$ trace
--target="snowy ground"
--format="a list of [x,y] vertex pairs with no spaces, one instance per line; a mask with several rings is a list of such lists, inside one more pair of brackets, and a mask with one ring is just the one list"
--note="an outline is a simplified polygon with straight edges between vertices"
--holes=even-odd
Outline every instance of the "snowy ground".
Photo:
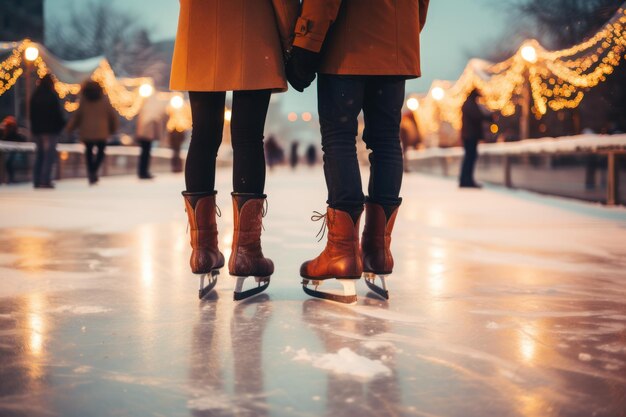
[[[496,189],[477,191],[457,190],[455,182],[411,174],[404,178],[403,203],[394,236],[395,273],[390,282],[391,300],[385,303],[370,296],[361,282],[357,306],[346,306],[310,299],[300,290],[298,264],[318,254],[324,245],[314,238],[320,224],[308,221],[312,210],[324,210],[325,191],[321,171],[304,169],[293,173],[285,169],[268,174],[269,212],[265,220],[264,247],[277,266],[269,291],[256,299],[237,304],[232,301],[232,279],[223,271],[216,296],[200,303],[197,299],[197,280],[188,273],[188,238],[181,196],[182,176],[162,175],[149,184],[132,178],[103,178],[99,186],[90,188],[82,181],[60,181],[55,191],[34,191],[29,186],[0,187],[0,416],[491,416],[621,416],[626,408],[626,211]],[[219,171],[218,201],[223,214],[219,222],[223,252],[228,257],[232,223],[228,171]]]

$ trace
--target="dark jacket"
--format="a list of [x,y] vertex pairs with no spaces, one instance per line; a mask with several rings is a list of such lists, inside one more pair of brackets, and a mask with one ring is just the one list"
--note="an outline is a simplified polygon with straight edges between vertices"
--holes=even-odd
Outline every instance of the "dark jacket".
[[461,137],[463,141],[468,140],[478,140],[483,138],[483,122],[493,120],[491,115],[483,113],[480,107],[476,101],[476,96],[470,95],[462,106],[462,120]]
[[63,129],[65,125],[65,120],[58,96],[52,91],[44,89],[38,89],[33,95],[31,99],[30,106],[31,130],[33,134],[59,134]]

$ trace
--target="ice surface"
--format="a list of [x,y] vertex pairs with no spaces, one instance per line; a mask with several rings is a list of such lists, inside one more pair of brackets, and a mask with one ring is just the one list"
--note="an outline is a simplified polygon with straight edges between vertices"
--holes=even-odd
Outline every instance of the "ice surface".
[[[393,236],[394,272],[388,280],[391,296],[388,302],[371,295],[362,281],[357,284],[358,304],[350,307],[312,299],[302,292],[298,271],[301,262],[318,254],[326,244],[315,239],[320,224],[309,222],[311,210],[324,210],[326,197],[322,173],[319,169],[290,171],[280,168],[268,172],[269,211],[264,219],[264,251],[277,266],[266,294],[239,304],[232,301],[233,279],[222,269],[215,294],[202,301],[197,300],[197,277],[189,274],[189,238],[182,199],[183,176],[159,175],[155,181],[104,177],[96,188],[83,181],[60,181],[53,192],[37,192],[28,185],[0,188],[0,416],[92,416],[133,415],[160,416],[393,416],[614,417],[626,409],[626,349],[623,336],[626,329],[626,211],[509,191],[489,189],[465,194],[454,182],[411,174],[404,175],[402,203]],[[218,170],[217,199],[223,215],[218,220],[220,248],[228,258],[232,237],[231,172]]]

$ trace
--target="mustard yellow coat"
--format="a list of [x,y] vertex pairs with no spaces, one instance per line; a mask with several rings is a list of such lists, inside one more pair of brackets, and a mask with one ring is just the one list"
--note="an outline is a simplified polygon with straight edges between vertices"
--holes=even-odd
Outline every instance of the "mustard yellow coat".
[[290,47],[295,23],[299,10],[299,0],[180,0],[180,12],[172,66],[170,86],[171,90],[192,91],[222,91],[271,89],[285,91],[287,87],[284,70],[284,51]]

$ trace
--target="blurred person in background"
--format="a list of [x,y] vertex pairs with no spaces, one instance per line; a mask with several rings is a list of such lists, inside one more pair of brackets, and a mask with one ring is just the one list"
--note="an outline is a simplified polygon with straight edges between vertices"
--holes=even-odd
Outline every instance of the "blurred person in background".
[[475,89],[470,92],[462,107],[462,120],[461,137],[464,149],[464,157],[462,163],[459,181],[460,188],[482,188],[474,179],[474,170],[478,155],[477,147],[479,142],[484,136],[483,123],[493,121],[492,115],[481,108],[477,100],[481,97],[479,90]]
[[307,147],[306,153],[306,157],[307,163],[310,167],[314,166],[317,162],[317,151],[316,146],[312,144]]
[[161,123],[155,118],[147,120],[141,114],[137,122],[136,137],[136,141],[141,149],[138,162],[138,175],[139,179],[153,179],[154,177],[150,172],[150,168],[151,152],[154,141],[159,139],[161,132]]
[[[17,121],[14,116],[7,116],[2,122],[2,130],[0,135],[0,139],[4,141],[19,142],[26,142],[25,136],[19,133]],[[19,155],[19,151],[9,151],[5,153],[5,170],[7,177],[7,183],[11,184],[16,182],[15,173],[15,164]]]
[[169,146],[172,151],[171,168],[173,173],[179,173],[183,171],[183,162],[180,153],[182,145],[185,140],[187,131],[191,125],[191,110],[189,104],[181,99],[183,105],[179,108],[175,107],[170,104],[167,108],[167,112],[168,118],[166,128],[168,132]]
[[[78,128],[79,140],[85,144],[85,154],[89,185],[98,183],[98,171],[105,157],[105,149],[108,138],[116,132],[119,126],[118,116],[100,84],[95,81],[89,80],[84,83],[81,92],[79,107],[70,120],[66,128],[67,132],[71,133]],[[93,155],[96,148],[97,153]]]
[[31,129],[36,146],[36,155],[35,164],[33,170],[33,184],[35,188],[54,188],[52,181],[52,169],[57,157],[56,147],[61,133],[66,123],[60,100],[55,89],[55,80],[51,74],[46,74],[39,82],[31,98],[30,105],[30,113]]
[[[226,91],[233,91],[232,110],[230,124],[233,152],[233,193],[234,230],[231,255],[228,263],[229,273],[238,278],[235,291],[235,299],[246,298],[266,288],[274,271],[274,263],[263,255],[261,244],[262,218],[267,197],[264,193],[266,170],[263,148],[265,122],[272,92],[287,91],[283,60],[290,46],[299,5],[299,0],[261,0],[232,2],[228,0],[181,0],[177,35],[175,44],[170,89],[189,92],[193,120],[192,135],[185,166],[185,190],[183,194],[190,226],[192,253],[190,261],[192,273],[200,275],[201,283],[204,276],[211,274],[210,284],[205,291],[212,289],[218,270],[224,266],[224,257],[218,247],[215,198],[215,171],[217,154],[221,143],[224,124]],[[248,291],[240,290],[244,279],[251,276],[257,277],[258,287]]]
[[299,142],[295,141],[291,143],[290,154],[290,164],[291,168],[295,170],[297,166],[299,158],[298,153]]

